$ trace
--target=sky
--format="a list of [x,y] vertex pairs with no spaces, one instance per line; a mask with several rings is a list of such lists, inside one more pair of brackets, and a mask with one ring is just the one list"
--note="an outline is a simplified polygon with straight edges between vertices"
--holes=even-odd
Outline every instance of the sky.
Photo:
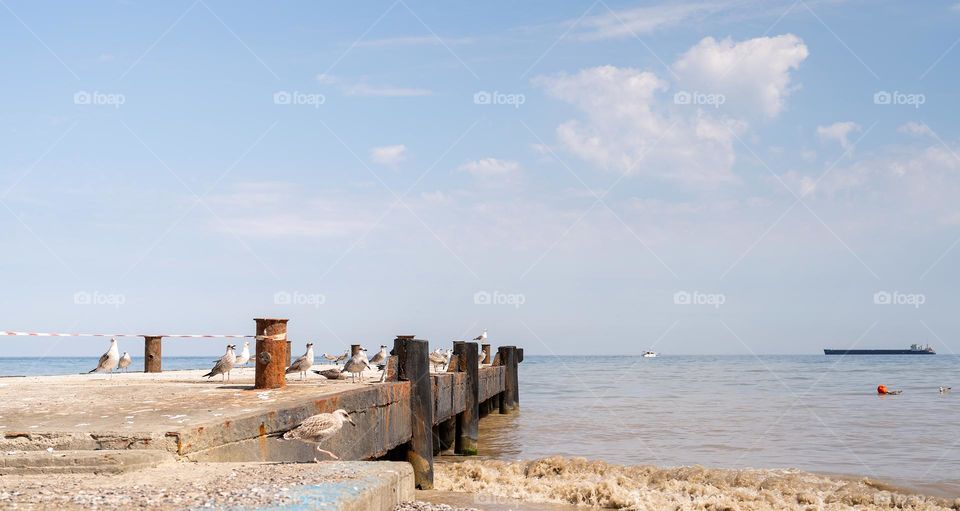
[[[530,354],[771,354],[816,353],[825,347],[896,347],[929,342],[941,353],[960,352],[956,267],[960,257],[960,131],[957,124],[960,5],[954,1],[702,0],[694,2],[423,2],[412,0],[377,2],[124,1],[83,3],[0,0],[0,240],[0,331],[184,334],[253,334],[255,317],[289,317],[290,340],[333,353],[354,342],[374,347],[408,333],[440,346],[488,330],[491,344],[523,346]],[[106,346],[105,339],[1,337],[4,356],[98,356]],[[224,343],[217,340],[166,340],[165,355],[220,353]],[[142,355],[139,338],[121,338],[121,347]]]

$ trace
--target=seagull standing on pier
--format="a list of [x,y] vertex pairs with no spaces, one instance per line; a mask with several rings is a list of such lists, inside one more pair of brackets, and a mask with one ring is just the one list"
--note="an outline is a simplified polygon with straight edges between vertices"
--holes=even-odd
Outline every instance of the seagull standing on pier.
[[353,382],[356,382],[357,375],[359,374],[361,383],[363,382],[363,371],[370,368],[368,360],[364,352],[367,351],[362,347],[358,352],[349,359],[344,366],[343,371],[350,372],[353,378]]
[[227,378],[234,365],[236,360],[235,351],[235,345],[227,345],[226,352],[215,364],[211,371],[203,376],[209,378],[219,374],[222,378],[222,382]]
[[101,372],[112,372],[117,367],[119,360],[119,353],[116,339],[112,338],[110,347],[107,352],[100,357],[97,367],[88,373]]
[[483,342],[487,340],[488,336],[487,333],[487,329],[484,329],[481,334],[473,339],[475,341],[479,341]]
[[443,354],[442,350],[439,349],[429,354],[429,361],[435,370],[435,372],[439,372],[438,366],[441,367],[447,364],[448,360],[446,356]]
[[286,374],[297,372],[299,372],[301,377],[301,381],[305,379],[306,373],[313,365],[314,360],[313,343],[306,343],[306,353],[294,361],[286,370]]
[[250,358],[249,342],[244,342],[244,345],[240,355],[236,357],[235,366],[245,366]]
[[126,368],[131,365],[132,359],[128,352],[124,352],[120,358],[118,362],[118,366],[120,370],[126,371]]
[[355,427],[356,425],[350,417],[348,412],[342,409],[339,409],[331,413],[324,413],[312,416],[303,421],[298,427],[285,433],[283,439],[300,439],[315,442],[318,444],[316,448],[318,452],[326,453],[334,459],[340,459],[336,455],[329,451],[322,449],[319,444],[331,437],[342,429],[344,422],[348,422]]
[[371,359],[369,361],[370,366],[375,366],[379,369],[384,369],[382,367],[386,360],[388,355],[387,352],[387,345],[380,345],[380,351]]

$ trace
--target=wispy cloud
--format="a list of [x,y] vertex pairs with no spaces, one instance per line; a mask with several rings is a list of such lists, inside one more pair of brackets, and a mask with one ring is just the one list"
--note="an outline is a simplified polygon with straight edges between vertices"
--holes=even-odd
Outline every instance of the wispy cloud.
[[398,144],[386,146],[375,147],[370,150],[370,159],[375,163],[382,165],[395,165],[402,161],[406,158],[406,153],[407,147],[403,144]]
[[390,85],[378,85],[366,83],[358,83],[344,89],[344,93],[349,96],[388,97],[419,97],[432,95],[432,90],[424,88],[406,87]]

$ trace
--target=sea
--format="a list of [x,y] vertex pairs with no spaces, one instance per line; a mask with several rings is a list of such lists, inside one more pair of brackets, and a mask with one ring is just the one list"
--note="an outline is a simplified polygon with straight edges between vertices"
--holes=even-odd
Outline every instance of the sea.
[[[501,416],[493,413],[481,423],[480,453],[485,460],[531,460],[549,456],[582,457],[621,465],[700,466],[711,468],[792,468],[824,474],[870,478],[916,492],[947,497],[960,497],[960,357],[954,355],[912,356],[826,356],[822,355],[688,356],[664,354],[656,358],[613,356],[526,356],[520,367],[520,413]],[[96,365],[96,358],[0,358],[0,376],[84,373]],[[164,370],[209,368],[218,355],[199,357],[164,357]],[[880,384],[903,392],[899,395],[880,396],[875,391]],[[142,359],[135,359],[130,371],[143,371]],[[954,387],[954,392],[939,393],[940,387]]]

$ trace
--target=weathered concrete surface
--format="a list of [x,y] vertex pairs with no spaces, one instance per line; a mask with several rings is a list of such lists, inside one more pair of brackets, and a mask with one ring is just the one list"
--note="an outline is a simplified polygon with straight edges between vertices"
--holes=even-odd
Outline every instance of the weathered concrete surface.
[[193,509],[217,509],[383,511],[392,510],[399,502],[414,500],[413,472],[409,464],[393,462],[331,462],[299,464],[253,463],[192,463],[176,462],[125,474],[51,474],[15,476],[0,476],[0,509],[43,510],[55,509],[66,511],[93,509],[112,510],[147,509],[162,511]]
[[352,412],[369,450],[365,454],[356,449],[350,453],[360,459],[381,455],[409,435],[409,414],[401,413],[396,406],[407,398],[408,386],[402,383],[390,383],[383,385],[353,384],[348,381],[291,380],[285,390],[253,391],[253,368],[233,370],[233,381],[226,384],[201,379],[202,371],[178,371],[163,373],[138,373],[107,375],[80,375],[21,378],[0,382],[0,450],[41,450],[51,447],[58,450],[125,449],[158,449],[186,455],[230,443],[277,434],[296,426],[307,416],[342,408]]
[[174,462],[175,458],[173,454],[166,451],[150,450],[117,450],[55,451],[51,452],[43,451],[17,451],[0,454],[0,475],[6,475],[85,473],[108,473],[112,474],[128,472]]

